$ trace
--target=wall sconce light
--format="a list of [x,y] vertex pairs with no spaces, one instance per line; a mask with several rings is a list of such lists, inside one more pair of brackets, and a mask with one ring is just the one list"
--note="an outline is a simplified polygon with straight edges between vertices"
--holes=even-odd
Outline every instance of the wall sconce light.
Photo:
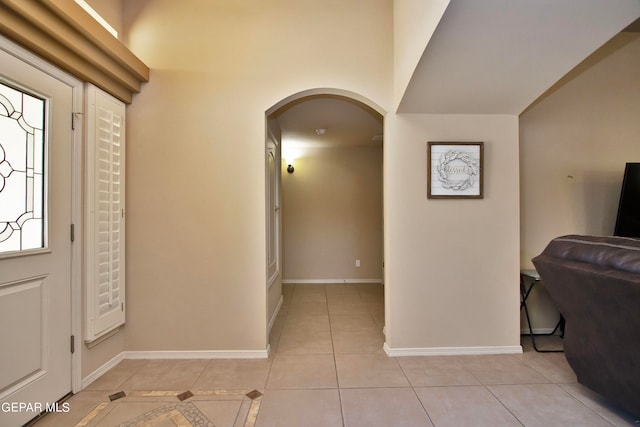
[[294,171],[294,165],[295,161],[299,158],[300,154],[300,148],[295,145],[283,145],[282,152],[282,160],[287,166],[286,170],[291,175]]

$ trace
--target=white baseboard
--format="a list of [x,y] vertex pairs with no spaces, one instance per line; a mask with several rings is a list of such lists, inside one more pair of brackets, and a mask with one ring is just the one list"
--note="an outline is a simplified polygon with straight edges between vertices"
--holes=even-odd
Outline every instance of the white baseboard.
[[89,385],[101,376],[114,367],[123,360],[125,359],[125,352],[121,352],[113,358],[85,377],[81,380],[82,389],[86,388]]
[[264,350],[205,350],[183,351],[126,351],[124,359],[148,359],[152,360],[165,359],[245,359],[268,358],[269,350],[269,346]]
[[181,351],[125,351],[120,353],[87,376],[82,379],[82,388],[85,388],[101,376],[125,359],[147,359],[151,360],[170,359],[176,360],[181,359],[251,359],[268,358],[271,350],[269,344],[265,350],[235,350],[229,351],[225,350]]
[[444,347],[422,348],[390,348],[385,341],[383,348],[387,355],[391,357],[416,356],[441,356],[464,355],[484,355],[507,354],[521,354],[523,351],[521,346],[498,346],[476,347]]
[[282,281],[283,284],[354,284],[367,283],[382,284],[384,283],[383,279],[287,279]]
[[267,328],[268,333],[270,333],[274,323],[275,323],[277,317],[282,306],[283,302],[283,296],[282,294],[274,311],[274,312],[271,317],[268,324],[268,330]]

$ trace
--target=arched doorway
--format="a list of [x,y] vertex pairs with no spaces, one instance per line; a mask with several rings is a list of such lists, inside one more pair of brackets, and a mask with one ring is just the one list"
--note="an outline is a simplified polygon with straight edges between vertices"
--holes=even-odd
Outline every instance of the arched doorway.
[[[316,89],[295,94],[274,105],[266,114],[267,123],[265,156],[267,208],[267,299],[268,327],[270,332],[289,284],[363,284],[384,282],[384,250],[382,176],[384,111],[374,103],[354,93],[330,89]],[[384,323],[384,305],[376,315],[381,330]],[[292,166],[292,173],[287,172],[288,165]]]

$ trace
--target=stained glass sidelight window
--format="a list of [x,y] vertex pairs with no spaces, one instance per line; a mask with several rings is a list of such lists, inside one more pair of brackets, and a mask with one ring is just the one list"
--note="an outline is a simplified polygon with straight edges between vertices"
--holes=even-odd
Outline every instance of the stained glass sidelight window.
[[0,253],[42,248],[45,246],[45,121],[45,100],[30,94],[0,83]]

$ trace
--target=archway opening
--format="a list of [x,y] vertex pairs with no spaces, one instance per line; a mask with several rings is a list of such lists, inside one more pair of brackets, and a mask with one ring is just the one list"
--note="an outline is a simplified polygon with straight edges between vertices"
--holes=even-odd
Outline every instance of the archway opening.
[[[381,347],[384,341],[382,334],[384,323],[384,289],[383,158],[384,113],[378,106],[359,96],[341,91],[317,90],[294,95],[280,102],[267,112],[267,154],[266,158],[267,182],[267,289],[270,341],[273,347],[274,336],[281,332],[274,325],[281,306],[293,301],[294,288],[299,303],[302,296],[311,304],[307,306],[323,315],[322,303],[326,306],[326,315],[350,315],[379,330]],[[270,155],[277,164],[269,164]]]

